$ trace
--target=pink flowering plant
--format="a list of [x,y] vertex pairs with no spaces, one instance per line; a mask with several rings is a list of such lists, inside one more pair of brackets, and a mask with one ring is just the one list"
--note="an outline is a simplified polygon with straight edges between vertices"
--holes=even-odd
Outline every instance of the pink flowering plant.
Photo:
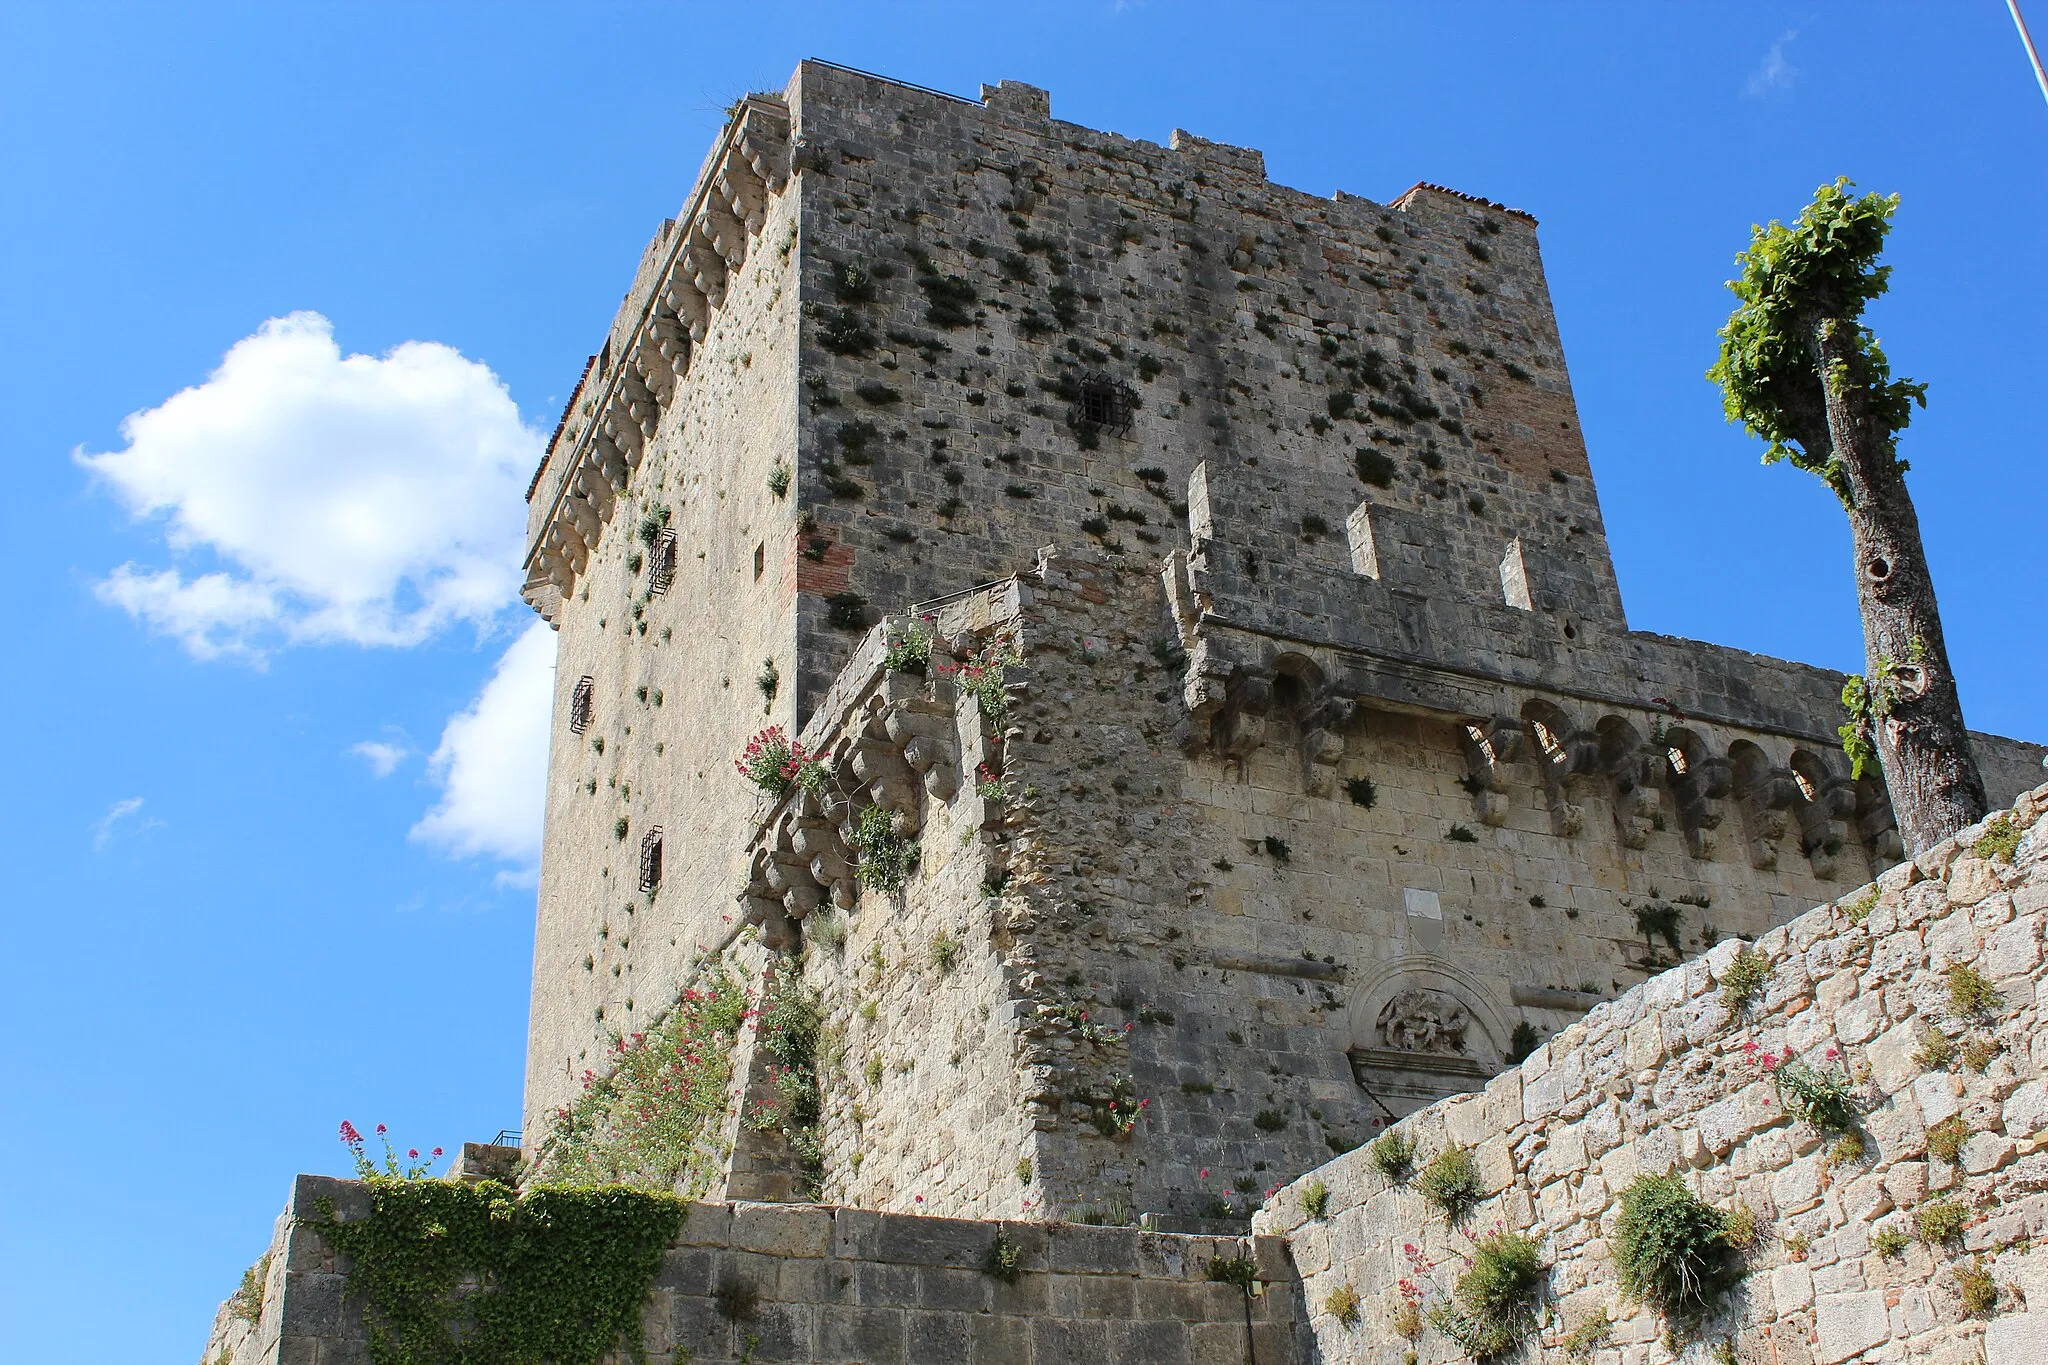
[[735,764],[737,771],[758,787],[779,797],[795,787],[814,794],[821,788],[826,776],[825,765],[804,750],[801,744],[790,740],[781,726],[771,726],[752,736]]
[[992,725],[1000,726],[1007,715],[1008,700],[1005,688],[1005,669],[1023,663],[1021,652],[1013,639],[999,635],[958,665],[941,664],[937,667],[941,675],[952,677],[959,689],[974,697],[985,719]]
[[886,638],[884,665],[885,671],[906,673],[922,676],[927,673],[932,658],[933,634],[929,624],[936,618],[925,616],[891,629]]
[[732,1052],[741,1026],[754,1016],[741,983],[716,960],[650,1029],[611,1039],[605,1074],[584,1070],[580,1095],[554,1112],[541,1160],[543,1175],[560,1182],[590,1185],[619,1184],[694,1195],[707,1189],[718,1167],[714,1146],[719,1128],[731,1108]]
[[1761,1048],[1752,1040],[1744,1045],[1743,1053],[1763,1074],[1769,1076],[1787,1112],[1824,1132],[1850,1134],[1857,1130],[1861,1108],[1853,1094],[1848,1076],[1833,1064],[1840,1060],[1840,1049],[1830,1045],[1823,1056],[1827,1065],[1817,1066],[1796,1057],[1790,1045],[1777,1054]]
[[977,765],[975,789],[978,796],[985,800],[1005,805],[1013,799],[1012,785],[993,771],[985,760]]
[[1149,1106],[1150,1100],[1135,1097],[1130,1079],[1122,1076],[1112,1079],[1106,1096],[1089,1097],[1093,1108],[1092,1125],[1105,1137],[1128,1138]]
[[417,1148],[408,1148],[402,1161],[390,1140],[386,1126],[380,1122],[373,1129],[384,1149],[381,1162],[367,1154],[364,1137],[351,1122],[345,1119],[339,1125],[339,1138],[349,1150],[358,1179],[415,1180],[427,1178],[434,1163],[443,1156],[443,1148],[435,1146],[424,1159]]

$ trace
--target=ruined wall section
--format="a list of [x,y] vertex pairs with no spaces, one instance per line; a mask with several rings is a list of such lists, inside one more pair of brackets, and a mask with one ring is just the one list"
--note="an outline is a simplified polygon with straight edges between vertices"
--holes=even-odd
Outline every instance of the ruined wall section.
[[[1448,1100],[1405,1120],[1421,1165],[1452,1144],[1474,1151],[1486,1199],[1454,1227],[1379,1173],[1367,1149],[1344,1155],[1277,1193],[1254,1227],[1287,1236],[1305,1286],[1317,1359],[1330,1362],[1460,1359],[1463,1354],[1431,1328],[1409,1343],[1393,1333],[1403,1299],[1425,1310],[1451,1292],[1477,1237],[1493,1227],[1526,1234],[1541,1243],[1540,1346],[1559,1349],[1575,1331],[1595,1365],[1667,1361],[1692,1342],[1727,1342],[1737,1360],[1829,1365],[1860,1359],[2031,1361],[2048,1335],[2038,1306],[2048,1294],[2048,1255],[2037,1248],[2048,1221],[2048,1057],[2040,1015],[2048,890],[2048,786],[2022,796],[2013,810],[1756,939],[1770,974],[1750,1005],[1731,1015],[1723,991],[1740,945],[1731,941],[1595,1010],[1475,1095]],[[1619,1292],[1613,1265],[1619,1196],[1638,1175],[1675,1172],[1716,1209],[1749,1209],[1759,1235],[1741,1256],[1744,1278],[1720,1310],[1674,1340],[1657,1314]],[[1839,1078],[1856,1107],[1856,1144],[1792,1118],[1774,1074],[1793,1062]],[[1328,1308],[1340,1288],[1358,1295],[1359,1321],[1343,1323]],[[1964,1306],[1964,1278],[1982,1273],[1989,1300]],[[1311,1217],[1303,1201],[1316,1185],[1327,1191],[1326,1210]],[[1944,1216],[1955,1220],[1954,1235],[1930,1232]]]
[[[1006,82],[975,105],[809,62],[790,88],[806,217],[803,466],[820,552],[835,571],[834,588],[891,608],[1010,573],[1022,547],[1092,541],[1144,560],[1186,540],[1183,489],[1199,461],[1264,480],[1275,522],[1292,530],[1284,557],[1349,570],[1346,519],[1366,500],[1415,527],[1432,595],[1498,596],[1500,559],[1514,540],[1571,568],[1573,609],[1620,627],[1622,616],[1530,218],[1446,191],[1421,187],[1390,207],[1348,195],[1324,200],[1266,182],[1260,154],[1177,133],[1167,148],[1050,119],[1044,92]],[[824,603],[807,601],[803,697],[818,695],[845,661],[853,638],[820,628]],[[1094,412],[1090,377],[1136,401],[1130,411]]]
[[[534,488],[536,566],[557,575],[530,591],[560,630],[530,1018],[525,1130],[537,1144],[546,1134],[546,1116],[575,1094],[611,1036],[643,1027],[670,1004],[701,947],[720,943],[736,920],[730,898],[748,831],[748,791],[730,764],[755,728],[792,718],[793,689],[781,683],[768,699],[756,680],[794,674],[793,491],[779,498],[767,485],[774,468],[794,469],[798,243],[797,196],[757,187],[711,203],[718,164],[730,171],[749,127],[766,142],[755,100],[727,131],[688,212],[655,236],[606,346],[610,366],[593,366]],[[659,828],[661,872],[653,890],[640,887],[644,843]],[[753,191],[751,226],[731,211]],[[587,677],[587,722],[574,714]],[[714,259],[722,272],[704,294]]]

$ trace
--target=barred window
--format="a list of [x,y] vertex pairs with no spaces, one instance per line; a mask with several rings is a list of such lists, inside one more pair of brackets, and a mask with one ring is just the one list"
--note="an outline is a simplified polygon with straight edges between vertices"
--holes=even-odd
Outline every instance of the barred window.
[[639,859],[639,889],[643,892],[651,892],[659,886],[662,874],[663,833],[661,826],[654,826],[643,835]]
[[1128,435],[1131,428],[1137,403],[1136,394],[1129,386],[1099,372],[1090,372],[1081,377],[1073,419],[1076,426]]
[[648,593],[650,597],[664,595],[673,579],[677,541],[677,533],[671,529],[664,529],[657,534],[650,548],[648,575],[649,579]]
[[581,735],[586,731],[592,719],[594,682],[591,675],[583,675],[572,690],[569,712],[569,723],[573,734]]

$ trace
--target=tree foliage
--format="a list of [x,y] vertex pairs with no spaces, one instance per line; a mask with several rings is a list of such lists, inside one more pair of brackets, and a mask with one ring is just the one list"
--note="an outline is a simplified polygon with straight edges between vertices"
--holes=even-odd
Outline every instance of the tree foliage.
[[[1742,302],[1720,331],[1720,353],[1707,376],[1721,388],[1727,417],[1767,443],[1764,462],[1786,461],[1821,478],[1847,506],[1856,498],[1829,427],[1825,383],[1857,391],[1884,453],[1896,462],[1896,435],[1909,425],[1913,406],[1925,406],[1926,384],[1895,378],[1875,336],[1859,322],[1865,305],[1887,291],[1891,267],[1877,264],[1899,197],[1869,193],[1856,198],[1846,178],[1822,188],[1789,228],[1776,220],[1752,229],[1750,246],[1737,257],[1741,275],[1727,284]],[[1815,356],[1816,330],[1851,329],[1843,357],[1823,371]]]

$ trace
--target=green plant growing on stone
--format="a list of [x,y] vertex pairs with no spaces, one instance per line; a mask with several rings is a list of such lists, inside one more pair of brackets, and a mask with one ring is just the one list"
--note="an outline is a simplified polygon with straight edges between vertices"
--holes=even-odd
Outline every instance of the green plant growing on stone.
[[1886,1226],[1873,1233],[1870,1240],[1871,1249],[1884,1259],[1896,1259],[1903,1255],[1910,1242],[1910,1238],[1896,1227]]
[[1306,1217],[1313,1220],[1321,1220],[1327,1211],[1330,1194],[1326,1184],[1318,1177],[1312,1177],[1303,1187],[1300,1197],[1302,1210]]
[[731,1054],[747,1005],[746,992],[720,962],[711,963],[698,983],[682,991],[674,1005],[647,1031],[611,1042],[608,1075],[584,1072],[582,1093],[553,1114],[543,1149],[548,1178],[576,1185],[624,1184],[651,1190],[701,1193],[714,1177],[718,1162],[708,1138],[725,1108],[731,1073]]
[[1447,832],[1447,838],[1454,842],[1469,843],[1479,842],[1477,836],[1470,828],[1460,824],[1452,824]]
[[683,1225],[685,1202],[674,1194],[610,1186],[578,1189],[544,1184],[520,1194],[495,1181],[464,1183],[372,1177],[367,1180],[368,1216],[338,1219],[333,1200],[322,1200],[312,1224],[328,1244],[352,1262],[344,1293],[366,1307],[369,1358],[376,1365],[470,1365],[483,1362],[547,1362],[551,1365],[595,1365],[615,1349],[642,1359],[642,1310],[667,1248]]
[[1403,1130],[1395,1129],[1385,1133],[1370,1145],[1368,1156],[1375,1169],[1391,1184],[1401,1184],[1407,1181],[1413,1169],[1415,1146],[1413,1139]]
[[878,1087],[883,1077],[884,1067],[882,1059],[877,1055],[871,1055],[866,1061],[863,1068],[863,1077],[870,1088]]
[[1005,1284],[1015,1284],[1020,1275],[1022,1251],[1020,1246],[1009,1238],[1005,1232],[999,1230],[991,1242],[984,1256],[981,1268],[985,1274]]
[[1433,1305],[1428,1315],[1430,1323],[1478,1360],[1497,1356],[1518,1346],[1536,1327],[1534,1295],[1540,1273],[1538,1244],[1518,1232],[1496,1231],[1477,1239],[1468,1266],[1458,1278],[1452,1296]]
[[1845,916],[1852,925],[1860,926],[1865,923],[1876,906],[1880,895],[1874,884],[1863,894],[1852,900],[1842,902],[1841,907]]
[[1978,1257],[1967,1265],[1957,1265],[1954,1271],[1962,1310],[1966,1317],[1977,1317],[1990,1314],[1997,1306],[1998,1288],[1990,1272],[1985,1268],[1982,1258]]
[[1730,1247],[1737,1250],[1747,1250],[1755,1244],[1760,1234],[1760,1228],[1756,1214],[1748,1205],[1738,1202],[1724,1216],[1724,1237]]
[[228,1305],[230,1315],[252,1327],[259,1325],[265,1300],[268,1273],[272,1255],[266,1251],[258,1260],[244,1271],[239,1284]]
[[1855,706],[1846,688],[1852,759],[1861,768],[1874,753],[1893,794],[1899,834],[1912,857],[1982,817],[1987,805],[1945,648],[1937,602],[1897,442],[1916,405],[1925,406],[1925,385],[1894,377],[1874,334],[1863,323],[1864,307],[1888,288],[1889,267],[1877,264],[1899,199],[1871,194],[1854,197],[1847,179],[1819,189],[1794,223],[1756,227],[1730,287],[1740,304],[1719,333],[1721,350],[1707,377],[1721,388],[1727,418],[1766,442],[1765,463],[1785,460],[1820,479],[1840,500],[1849,523],[1870,690],[1889,682],[1896,694],[1880,717],[1874,705]]
[[1448,1223],[1455,1225],[1463,1220],[1485,1195],[1476,1164],[1470,1150],[1453,1144],[1437,1154],[1414,1178],[1415,1187],[1427,1203],[1438,1211]]
[[926,674],[930,664],[933,642],[932,632],[923,621],[913,620],[904,623],[891,631],[886,641],[884,663],[885,671],[922,675]]
[[1822,1158],[1822,1166],[1829,1171],[1860,1161],[1866,1153],[1866,1145],[1860,1132],[1852,1131],[1843,1134],[1829,1148]]
[[1211,1282],[1234,1284],[1249,1294],[1252,1286],[1257,1280],[1256,1262],[1246,1257],[1229,1257],[1217,1256],[1210,1258],[1205,1267],[1205,1278]]
[[1960,1114],[1953,1114],[1927,1128],[1925,1141],[1929,1153],[1943,1162],[1953,1165],[1957,1163],[1963,1145],[1970,1135],[1970,1127]]
[[1541,1043],[1540,1034],[1528,1020],[1520,1020],[1511,1033],[1510,1046],[1505,1059],[1509,1064],[1518,1064],[1526,1060]]
[[1014,1173],[1020,1183],[1029,1184],[1032,1178],[1033,1166],[1030,1158],[1023,1158],[1017,1162]]
[[1724,970],[1720,995],[1725,1022],[1731,1024],[1738,1021],[1768,983],[1772,970],[1771,963],[1764,955],[1746,945],[1739,948]]
[[1369,809],[1376,805],[1377,795],[1374,783],[1367,777],[1348,779],[1345,785],[1346,795],[1354,805]]
[[2009,814],[2000,814],[1986,823],[1980,836],[1972,845],[1972,853],[1979,858],[2010,863],[2015,858],[2022,835],[2022,830]]
[[985,644],[960,665],[939,664],[939,672],[954,679],[960,690],[975,698],[982,715],[989,724],[1000,727],[1008,714],[1008,699],[1005,687],[1006,669],[1022,664],[1022,656],[1014,641],[999,635]]
[[919,860],[919,851],[915,841],[895,833],[891,813],[879,806],[868,806],[858,817],[849,843],[856,855],[855,876],[864,887],[889,894],[902,890]]
[[1981,1074],[1986,1070],[1999,1051],[1998,1045],[1994,1042],[1982,1039],[1973,1038],[1966,1041],[1960,1050],[1960,1058],[1964,1067],[1971,1072]]
[[785,496],[791,484],[792,473],[788,465],[778,464],[766,476],[766,484],[772,495],[779,499]]
[[1725,1216],[1698,1199],[1679,1175],[1638,1175],[1622,1194],[1622,1205],[1610,1246],[1622,1291],[1648,1303],[1678,1323],[1695,1321],[1713,1308],[1740,1276],[1732,1263]]
[[1931,1248],[1958,1243],[1969,1220],[1968,1208],[1957,1200],[1949,1198],[1938,1198],[1923,1203],[1916,1211],[1914,1217],[1914,1232],[1917,1239]]
[[1824,1133],[1849,1134],[1856,1130],[1859,1111],[1846,1077],[1832,1070],[1822,1069],[1790,1056],[1788,1047],[1787,1054],[1774,1062],[1765,1053],[1765,1067],[1787,1112]]
[[928,955],[931,966],[942,975],[949,974],[958,962],[963,946],[961,942],[942,930],[930,941]]
[[1269,1108],[1258,1111],[1253,1118],[1253,1127],[1264,1133],[1274,1133],[1282,1131],[1288,1126],[1286,1118],[1279,1111]]
[[1917,1047],[1913,1055],[1914,1061],[1924,1069],[1933,1070],[1944,1068],[1953,1058],[1955,1051],[1954,1045],[1944,1032],[1932,1026],[1925,1026],[1919,1031]]
[[1329,1292],[1324,1301],[1324,1311],[1346,1327],[1356,1326],[1360,1318],[1360,1299],[1356,1290],[1348,1281]]
[[2003,998],[1987,979],[1971,965],[1958,962],[1950,965],[1945,973],[1949,1013],[1958,1018],[1974,1018],[1988,1014],[2003,1004]]
[[1675,954],[1682,952],[1681,925],[1682,913],[1676,905],[1653,899],[1634,911],[1637,931],[1642,934],[1647,948],[1653,948],[1653,938],[1661,937]]
[[1264,836],[1263,847],[1268,856],[1277,864],[1286,864],[1291,861],[1291,848],[1287,842],[1275,836]]
[[1560,1346],[1568,1358],[1575,1360],[1587,1360],[1595,1350],[1609,1343],[1612,1337],[1612,1324],[1605,1309],[1601,1308],[1593,1311],[1580,1319],[1562,1338]]
[[779,669],[772,658],[764,658],[761,669],[755,681],[757,689],[763,698],[765,705],[772,705],[779,692],[780,677]]
[[758,1105],[748,1121],[758,1131],[781,1133],[798,1161],[806,1197],[814,1199],[822,1192],[823,1171],[820,1080],[817,1054],[823,1023],[819,994],[805,982],[795,961],[787,959],[770,976],[759,1016],[758,1037],[770,1058],[769,1077],[777,1099]]

